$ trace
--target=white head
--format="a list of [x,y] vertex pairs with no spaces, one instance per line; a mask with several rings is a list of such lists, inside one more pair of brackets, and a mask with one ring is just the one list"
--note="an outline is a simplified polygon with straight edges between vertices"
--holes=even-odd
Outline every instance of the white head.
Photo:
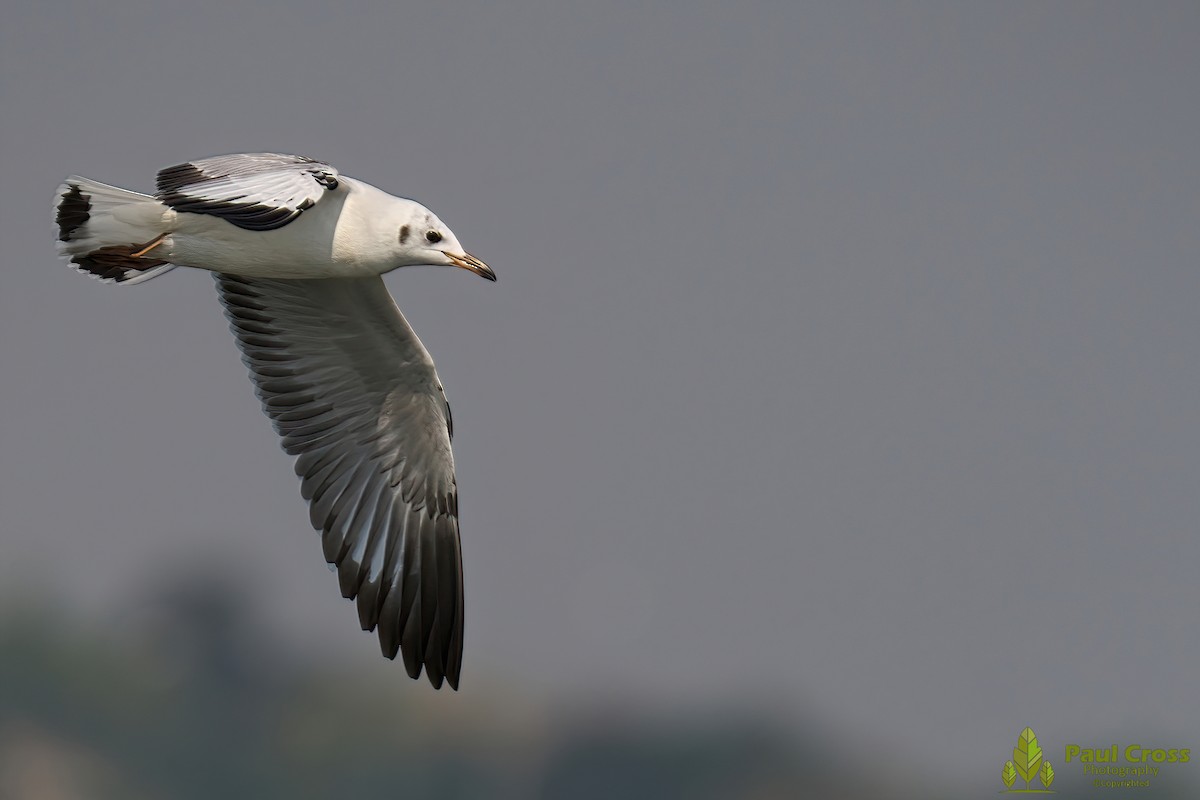
[[404,201],[406,207],[401,213],[395,236],[400,262],[397,266],[420,265],[452,266],[465,269],[493,281],[497,280],[495,274],[485,263],[466,252],[450,229],[432,212],[418,203],[411,201]]

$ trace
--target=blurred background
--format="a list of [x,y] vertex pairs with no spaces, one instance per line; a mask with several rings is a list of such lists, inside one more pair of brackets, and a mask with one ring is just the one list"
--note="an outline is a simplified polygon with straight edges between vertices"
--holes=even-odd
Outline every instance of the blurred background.
[[[1200,160],[1197,155],[1200,7],[1193,3],[877,3],[573,4],[213,3],[5,4],[0,40],[0,242],[4,242],[0,329],[0,796],[11,798],[411,797],[700,798],[991,796],[1022,728],[1035,728],[1064,796],[1095,797],[1090,778],[1060,760],[1066,743],[1200,748],[1199,426]],[[468,610],[462,692],[436,692],[383,659],[325,568],[291,469],[257,404],[205,273],[188,270],[127,290],[87,281],[53,257],[52,190],[69,173],[149,191],[157,168],[211,154],[260,150],[302,153],[431,207],[500,277],[494,285],[457,271],[416,268],[391,273],[387,285],[437,361],[454,411]],[[1140,797],[1194,797],[1200,767],[1166,767]]]

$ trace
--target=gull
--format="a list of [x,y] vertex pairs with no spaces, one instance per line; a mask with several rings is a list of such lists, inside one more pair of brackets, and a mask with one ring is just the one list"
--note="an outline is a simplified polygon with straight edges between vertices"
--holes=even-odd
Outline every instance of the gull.
[[494,282],[496,276],[486,264],[465,251],[449,228],[426,207],[338,173],[332,166],[306,157],[271,153],[214,156],[159,170],[154,195],[146,195],[72,175],[59,187],[55,204],[58,253],[77,269],[108,284],[137,285],[181,266],[214,272],[219,297],[263,407],[294,464],[329,566],[336,571],[342,596],[356,600],[361,628],[376,631],[384,657],[401,655],[407,674],[416,680],[423,669],[433,686],[459,688],[463,641],[462,568],[450,408],[432,359],[389,295],[380,275],[411,264],[460,267]]

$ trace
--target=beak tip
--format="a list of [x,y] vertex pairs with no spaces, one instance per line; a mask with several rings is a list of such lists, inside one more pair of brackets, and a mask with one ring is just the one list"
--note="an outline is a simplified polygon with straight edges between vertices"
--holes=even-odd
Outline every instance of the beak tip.
[[486,263],[468,253],[464,253],[460,255],[447,253],[447,256],[453,265],[465,269],[486,279],[493,282],[497,280],[495,273]]

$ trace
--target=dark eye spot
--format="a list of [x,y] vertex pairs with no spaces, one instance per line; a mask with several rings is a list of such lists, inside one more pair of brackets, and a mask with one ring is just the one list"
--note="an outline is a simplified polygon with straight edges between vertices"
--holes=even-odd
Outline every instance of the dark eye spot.
[[402,244],[406,243],[406,241],[410,234],[410,229],[408,225],[405,225],[400,228],[399,235],[399,242]]
[[441,241],[442,237],[441,233],[435,230],[428,230],[425,235],[426,240],[431,243],[436,243]]

